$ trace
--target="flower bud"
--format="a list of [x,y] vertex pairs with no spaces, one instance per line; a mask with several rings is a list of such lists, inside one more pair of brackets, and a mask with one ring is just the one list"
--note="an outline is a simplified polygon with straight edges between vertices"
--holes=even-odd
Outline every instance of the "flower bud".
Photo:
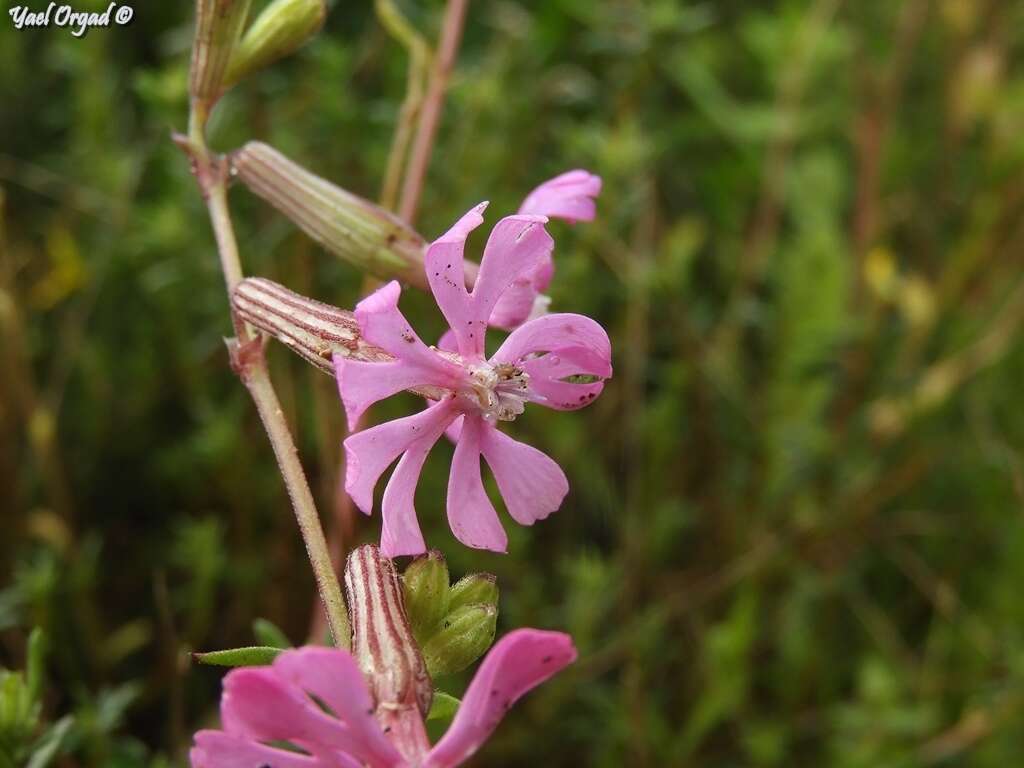
[[352,653],[368,681],[368,687],[376,702],[378,719],[387,727],[397,720],[405,720],[412,710],[419,709],[418,722],[430,711],[432,685],[424,660],[413,637],[404,605],[402,586],[392,561],[381,554],[379,548],[373,545],[364,545],[353,551],[347,561],[344,577],[353,632]]
[[431,550],[427,553],[417,558],[408,566],[403,574],[403,580],[406,609],[414,635],[421,644],[432,635],[448,612],[449,606],[449,575],[444,556],[437,550]]
[[491,604],[471,604],[450,612],[445,618],[441,627],[423,646],[423,654],[429,673],[433,676],[452,674],[463,670],[485,653],[493,641],[496,629],[497,609]]
[[225,72],[246,21],[251,0],[196,0],[196,24],[190,71],[190,93],[194,110],[199,112],[201,121],[205,122],[206,115],[222,92]]
[[448,610],[453,611],[464,606],[474,604],[484,604],[496,607],[499,595],[495,575],[487,573],[478,573],[467,575],[450,588]]
[[395,279],[427,288],[423,258],[425,242],[414,230],[393,214],[320,178],[290,160],[272,147],[259,142],[250,142],[231,156],[232,170],[251,191],[271,204],[327,250],[366,272],[384,280]]
[[223,82],[224,88],[230,87],[246,76],[295,51],[317,33],[323,25],[327,11],[325,0],[276,0],[265,8],[246,31],[232,53]]

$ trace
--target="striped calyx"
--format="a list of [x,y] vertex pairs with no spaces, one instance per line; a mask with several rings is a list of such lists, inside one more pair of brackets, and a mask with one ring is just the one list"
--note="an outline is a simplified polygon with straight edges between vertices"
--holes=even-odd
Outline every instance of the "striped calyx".
[[224,76],[230,59],[244,27],[250,6],[250,0],[196,0],[196,23],[191,62],[189,88],[194,110],[198,110],[203,123],[209,110],[222,93]]
[[[371,362],[386,362],[394,359],[391,355],[363,339],[353,313],[299,294],[273,281],[263,278],[245,278],[235,288],[232,294],[232,308],[237,317],[261,332],[276,339],[323,372],[335,376],[335,368],[332,360],[339,357]],[[409,391],[431,400],[442,399],[448,392],[435,387],[420,387]]]
[[393,726],[396,714],[411,713],[420,721],[429,713],[432,696],[432,685],[421,653],[414,639],[405,609],[402,586],[393,562],[381,554],[378,546],[364,545],[352,552],[347,561],[344,577],[353,632],[352,653],[367,679],[369,688],[375,700],[378,718],[385,727]]

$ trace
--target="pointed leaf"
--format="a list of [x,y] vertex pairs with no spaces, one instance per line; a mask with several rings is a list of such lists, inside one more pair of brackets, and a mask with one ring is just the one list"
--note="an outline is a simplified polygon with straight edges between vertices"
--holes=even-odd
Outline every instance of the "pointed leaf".
[[232,667],[249,666],[262,666],[270,664],[283,649],[267,646],[252,646],[201,653],[193,653],[192,658],[200,664]]

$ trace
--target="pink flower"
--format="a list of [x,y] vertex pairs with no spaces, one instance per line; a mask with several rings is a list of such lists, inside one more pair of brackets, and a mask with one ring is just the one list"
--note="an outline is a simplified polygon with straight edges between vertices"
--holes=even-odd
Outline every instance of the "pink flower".
[[[596,214],[595,197],[600,193],[602,182],[599,177],[583,170],[574,170],[562,174],[545,182],[532,191],[523,202],[518,213],[525,215],[536,215],[563,219],[571,223],[593,220]],[[511,330],[527,320],[546,313],[550,299],[544,295],[553,277],[554,266],[550,253],[531,272],[515,280],[498,300],[489,319],[491,326]]]
[[[496,422],[514,420],[530,401],[560,410],[577,409],[595,400],[611,372],[609,337],[597,322],[577,314],[551,314],[529,321],[512,332],[491,358],[485,359],[484,341],[490,315],[501,294],[549,258],[554,243],[544,228],[544,216],[514,214],[499,221],[489,236],[473,291],[466,290],[463,271],[463,246],[469,233],[482,223],[485,202],[471,210],[429,247],[424,258],[431,290],[450,327],[454,353],[426,347],[397,308],[400,286],[393,281],[362,301],[354,311],[364,338],[396,357],[393,361],[377,363],[334,358],[339,388],[351,430],[369,405],[408,388],[432,389],[440,399],[424,411],[353,434],[345,442],[347,462],[346,490],[364,514],[372,512],[374,488],[383,472],[401,456],[383,494],[382,552],[389,557],[421,553],[427,549],[414,510],[414,493],[426,456],[452,422],[461,420],[461,434],[452,459],[447,496],[447,515],[456,538],[471,547],[505,551],[508,539],[481,481],[480,456],[486,458],[511,517],[527,526],[557,510],[569,489],[562,469],[547,455],[498,431]],[[591,379],[584,383],[567,379],[583,375]]]
[[[418,710],[415,736],[384,730],[374,716],[375,704],[355,660],[347,651],[310,646],[282,652],[269,667],[236,669],[226,675],[221,703],[222,730],[198,731],[190,755],[192,768],[358,768],[363,765],[372,768],[444,768],[461,764],[484,744],[513,702],[575,660],[577,654],[568,634],[523,628],[507,635],[490,650],[470,685],[447,733],[431,749]],[[267,742],[287,742],[303,752],[285,750]]]

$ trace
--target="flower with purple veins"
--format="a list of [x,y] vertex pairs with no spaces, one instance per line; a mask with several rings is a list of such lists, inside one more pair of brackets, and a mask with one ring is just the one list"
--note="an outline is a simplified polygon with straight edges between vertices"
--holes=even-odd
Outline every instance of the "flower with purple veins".
[[[533,190],[522,203],[518,212],[523,215],[536,215],[563,219],[571,223],[594,220],[596,213],[595,197],[600,193],[602,184],[601,178],[586,171],[577,169],[564,173],[545,182]],[[554,265],[549,252],[546,259],[542,260],[532,272],[519,278],[510,285],[498,300],[489,319],[490,326],[511,330],[528,320],[546,314],[550,300],[544,293],[550,284],[554,273]]]
[[447,515],[454,535],[467,546],[498,551],[507,549],[507,536],[481,482],[480,456],[487,461],[511,517],[528,526],[557,510],[569,489],[562,469],[544,452],[506,436],[496,427],[499,421],[513,421],[530,401],[563,411],[587,406],[599,395],[612,372],[610,343],[606,332],[593,319],[577,314],[549,314],[529,321],[513,331],[491,357],[485,358],[484,339],[493,307],[506,290],[550,259],[553,241],[544,228],[545,216],[515,215],[499,220],[490,234],[472,292],[465,288],[462,251],[468,234],[483,222],[484,202],[471,210],[426,250],[425,265],[431,290],[450,327],[454,353],[425,346],[396,306],[401,291],[397,281],[386,285],[358,304],[355,313],[363,338],[394,356],[394,361],[375,363],[335,357],[338,385],[351,430],[369,405],[408,388],[427,388],[445,393],[424,411],[361,431],[346,439],[346,490],[363,513],[372,513],[374,487],[386,468],[399,459],[383,495],[382,552],[389,557],[422,553],[427,549],[413,508],[417,480],[430,449],[449,426],[461,418],[461,431],[452,459],[447,496]]
[[[504,637],[491,649],[471,683],[447,733],[431,748],[418,713],[414,733],[384,729],[374,716],[375,704],[358,665],[347,651],[317,647],[283,651],[269,667],[237,669],[226,674],[221,705],[222,730],[198,731],[190,755],[192,768],[361,768],[447,768],[461,764],[482,747],[513,702],[575,660],[576,652],[570,637],[563,633],[520,628]],[[285,742],[302,752],[283,748],[269,742]]]

